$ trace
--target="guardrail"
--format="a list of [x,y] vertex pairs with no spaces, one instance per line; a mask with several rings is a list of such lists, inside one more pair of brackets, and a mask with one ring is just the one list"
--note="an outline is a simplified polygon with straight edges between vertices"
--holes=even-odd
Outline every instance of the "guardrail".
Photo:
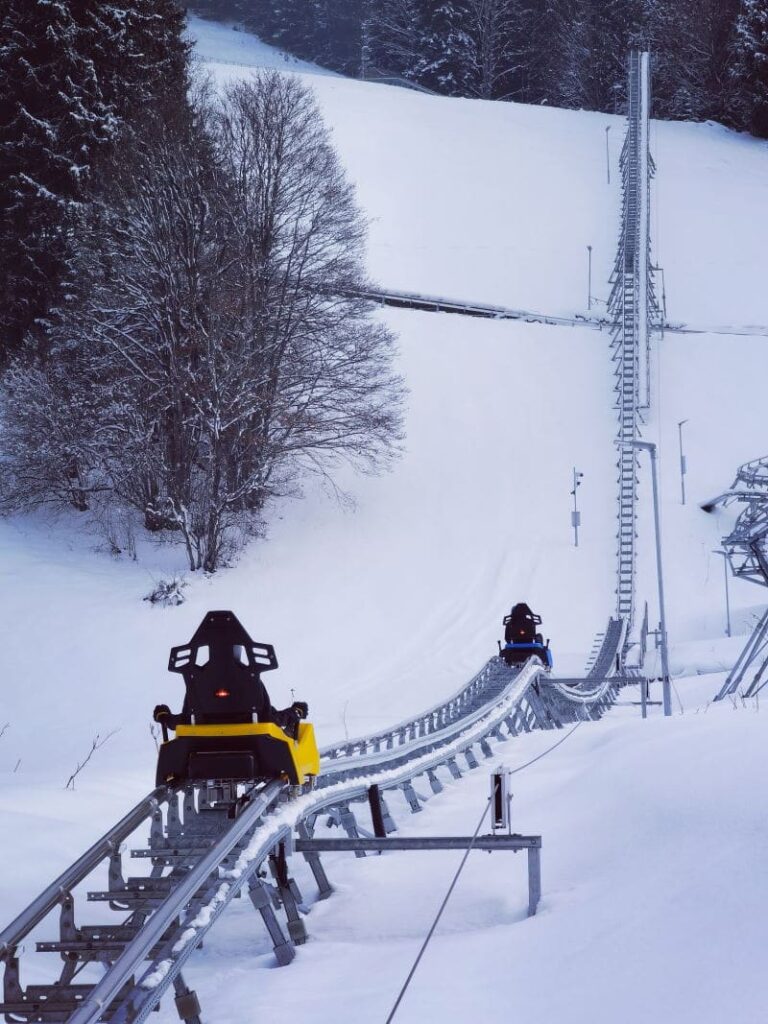
[[[322,748],[323,773],[342,769],[340,764],[351,767],[359,763],[357,759],[366,758],[370,764],[375,762],[374,755],[403,748],[407,749],[426,737],[432,737],[434,743],[438,743],[452,725],[463,721],[488,703],[502,698],[509,685],[509,670],[498,656],[493,656],[473,678],[449,698],[387,729],[331,744]],[[585,679],[569,679],[570,692],[596,678],[603,679],[616,675],[620,672],[621,653],[626,635],[626,623],[620,619],[610,618],[604,632],[599,634],[590,668]]]
[[440,731],[494,697],[503,689],[509,674],[499,657],[492,657],[474,677],[450,697],[415,715],[381,731],[327,745],[320,750],[323,759],[333,759],[345,756],[364,755],[392,749],[396,746]]

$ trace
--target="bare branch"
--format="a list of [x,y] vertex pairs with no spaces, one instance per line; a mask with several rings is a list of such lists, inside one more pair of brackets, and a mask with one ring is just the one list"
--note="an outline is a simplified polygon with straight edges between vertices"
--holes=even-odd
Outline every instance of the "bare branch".
[[65,790],[74,790],[76,778],[89,762],[95,752],[106,744],[110,738],[120,731],[116,729],[111,731],[102,738],[97,733],[92,742],[91,748],[85,758],[79,762],[65,784]]

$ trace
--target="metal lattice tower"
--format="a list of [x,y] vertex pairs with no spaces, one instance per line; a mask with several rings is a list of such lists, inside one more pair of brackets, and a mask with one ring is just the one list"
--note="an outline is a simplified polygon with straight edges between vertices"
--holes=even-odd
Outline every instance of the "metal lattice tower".
[[[739,467],[731,489],[701,506],[707,511],[712,511],[716,506],[739,502],[746,506],[740,514],[732,531],[722,542],[734,576],[768,587],[768,456],[747,463]],[[729,695],[741,692],[745,696],[755,696],[768,682],[768,609],[758,623],[715,699],[719,700]]]
[[627,622],[627,639],[634,619],[638,466],[636,450],[629,446],[639,437],[641,411],[650,405],[650,338],[652,327],[659,322],[659,310],[655,295],[650,254],[650,180],[654,167],[649,150],[650,85],[648,53],[632,51],[629,58],[628,87],[628,128],[620,160],[622,175],[622,224],[609,304],[613,322],[611,343],[616,370],[616,387],[619,416],[617,442],[619,450],[619,479],[617,593],[617,615]]

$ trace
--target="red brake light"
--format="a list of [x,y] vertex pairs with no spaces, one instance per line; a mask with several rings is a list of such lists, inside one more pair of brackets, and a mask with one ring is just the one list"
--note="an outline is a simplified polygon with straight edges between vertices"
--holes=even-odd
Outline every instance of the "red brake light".
[[225,689],[221,688],[215,691],[215,696],[218,698],[225,698],[230,696],[230,692]]

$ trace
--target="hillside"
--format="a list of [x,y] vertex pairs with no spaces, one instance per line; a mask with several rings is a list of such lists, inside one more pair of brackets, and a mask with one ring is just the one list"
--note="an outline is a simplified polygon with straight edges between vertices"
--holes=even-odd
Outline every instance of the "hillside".
[[[141,601],[158,577],[183,567],[176,552],[142,545],[138,562],[111,558],[73,523],[50,524],[42,517],[0,520],[4,682],[0,723],[0,824],[15,840],[0,851],[0,905],[7,920],[152,782],[156,754],[148,719],[155,702],[180,703],[180,684],[165,672],[168,648],[189,638],[207,608],[232,608],[255,637],[275,643],[282,668],[268,681],[275,705],[308,699],[321,742],[391,722],[457,689],[491,654],[510,603],[525,599],[543,615],[558,673],[577,674],[614,607],[615,489],[613,381],[607,332],[389,310],[379,313],[399,336],[399,366],[410,388],[406,456],[388,477],[338,479],[355,500],[351,509],[312,481],[303,500],[276,508],[268,539],[253,545],[235,568],[191,583],[185,605],[163,611]],[[721,559],[712,553],[727,525],[724,515],[706,517],[697,504],[728,486],[738,463],[764,453],[768,409],[744,397],[747,377],[763,375],[765,336],[671,333],[656,343],[653,409],[644,435],[660,443],[671,660],[686,716],[643,726],[629,708],[583,730],[519,784],[519,828],[545,832],[547,901],[542,918],[520,927],[520,868],[493,861],[493,875],[474,873],[440,948],[463,972],[438,986],[439,959],[402,1020],[464,1020],[477,1008],[490,1020],[508,1019],[498,976],[514,995],[546,991],[541,1021],[617,1020],[639,955],[665,927],[664,908],[686,904],[668,938],[641,962],[645,979],[671,957],[675,966],[622,1020],[642,1022],[677,986],[697,999],[689,1017],[665,1000],[669,1020],[722,1021],[725,990],[701,957],[708,936],[742,911],[738,886],[699,914],[703,893],[736,865],[746,877],[759,822],[747,795],[732,804],[717,766],[738,755],[741,779],[758,776],[763,719],[726,708],[695,717],[723,676],[688,677],[729,667],[764,593],[733,581],[730,597],[739,636],[725,642]],[[249,64],[293,68],[313,90],[370,225],[369,274],[383,286],[564,314],[587,312],[586,245],[594,246],[593,293],[605,301],[618,229],[617,161],[623,130],[622,119],[587,113],[432,97],[341,78],[288,62],[245,34],[192,19],[191,30],[206,69],[220,87],[250,72]],[[664,267],[669,318],[706,328],[768,324],[761,254],[768,229],[768,146],[716,125],[655,124],[654,256]],[[260,972],[258,1007],[305,1014],[310,993],[328,1009],[311,1020],[380,1019],[441,890],[427,863],[412,869],[372,862],[332,865],[342,895],[312,914],[318,937],[289,972]],[[253,996],[250,955],[239,955],[252,927],[244,908],[207,951],[194,979],[204,998],[227,959],[232,1021]],[[437,800],[417,822],[419,829],[472,829],[488,782],[484,773]],[[656,610],[651,521],[643,514],[639,594]],[[581,545],[574,549],[569,517],[572,466],[583,471]],[[688,505],[680,506],[676,424],[687,418]],[[737,988],[749,974],[750,925],[740,935],[727,983]],[[96,735],[116,731],[68,793],[63,784]],[[550,742],[542,734],[505,747],[503,757],[520,764]],[[372,905],[397,880],[398,900],[357,925],[355,905]],[[729,844],[701,857],[717,805]],[[555,957],[562,961],[561,986],[549,992],[546,978]],[[613,184],[606,184],[605,128],[609,126]],[[692,826],[683,838],[674,822],[683,811]],[[348,1016],[331,1000],[344,991]],[[647,466],[641,466],[643,495],[649,497]],[[757,1020],[749,1006],[737,1021]],[[673,957],[689,941],[695,950]]]

